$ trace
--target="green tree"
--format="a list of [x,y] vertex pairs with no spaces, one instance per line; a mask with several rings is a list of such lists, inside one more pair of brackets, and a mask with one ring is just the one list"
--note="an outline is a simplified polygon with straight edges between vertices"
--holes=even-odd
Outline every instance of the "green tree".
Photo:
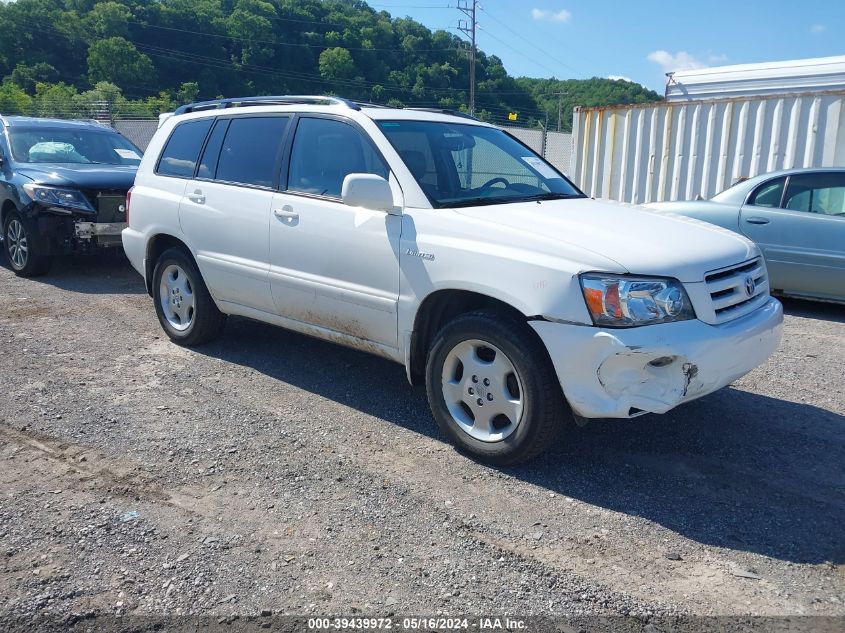
[[119,87],[109,82],[102,81],[97,83],[93,89],[82,93],[76,96],[73,101],[75,105],[77,116],[92,118],[98,118],[105,114],[109,116],[110,120],[114,120],[120,110],[125,108],[126,101]]
[[129,34],[129,27],[128,22],[132,17],[132,13],[128,7],[113,1],[99,2],[88,12],[83,21],[92,41],[115,36],[127,38]]
[[77,91],[75,87],[63,83],[53,84],[38,83],[35,90],[34,105],[34,115],[46,117],[69,117],[76,116],[76,103]]
[[38,62],[30,66],[20,63],[13,70],[11,76],[11,81],[18,86],[30,93],[34,92],[37,83],[51,83],[57,81],[58,77],[58,72],[53,66],[45,62]]
[[182,104],[192,103],[197,101],[200,90],[197,82],[183,82],[176,94],[176,101]]
[[94,42],[91,46],[88,55],[88,78],[93,83],[100,81],[112,82],[126,88],[136,89],[151,88],[155,85],[155,69],[149,57],[138,51],[134,44],[121,37],[112,37]]
[[32,98],[18,85],[10,81],[4,81],[0,86],[0,112],[7,114],[29,115],[32,110]]
[[319,56],[319,67],[320,75],[325,78],[330,80],[345,79],[350,79],[354,77],[356,72],[356,66],[351,54],[347,49],[340,47],[325,49]]

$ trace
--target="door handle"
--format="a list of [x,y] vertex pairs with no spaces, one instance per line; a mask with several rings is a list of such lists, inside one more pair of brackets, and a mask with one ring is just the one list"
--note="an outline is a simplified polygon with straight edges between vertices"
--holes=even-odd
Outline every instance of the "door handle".
[[762,225],[768,224],[770,221],[769,219],[758,217],[752,217],[747,217],[746,222],[751,224]]
[[191,201],[197,204],[204,204],[206,199],[201,190],[202,189],[195,189],[193,193],[187,196]]
[[299,218],[299,214],[293,210],[290,205],[286,205],[279,209],[274,209],[273,212],[276,217],[288,223],[295,223]]

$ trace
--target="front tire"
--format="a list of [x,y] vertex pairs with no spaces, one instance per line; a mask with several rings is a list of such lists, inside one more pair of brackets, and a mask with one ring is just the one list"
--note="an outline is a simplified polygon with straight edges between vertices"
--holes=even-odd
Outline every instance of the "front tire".
[[52,258],[39,253],[37,241],[33,239],[34,231],[31,223],[24,220],[18,212],[13,211],[6,214],[3,225],[4,251],[11,267],[15,274],[21,277],[34,277],[43,275],[47,273],[52,263]]
[[507,315],[489,311],[477,311],[460,316],[442,328],[435,338],[428,355],[426,370],[427,393],[432,412],[440,428],[458,448],[487,463],[504,466],[510,466],[530,460],[555,442],[569,410],[545,347],[534,332],[523,322]]
[[181,248],[172,248],[165,251],[157,261],[153,276],[153,296],[157,315],[163,329],[170,339],[179,345],[192,346],[203,344],[217,338],[225,325],[226,317],[216,306],[192,257]]

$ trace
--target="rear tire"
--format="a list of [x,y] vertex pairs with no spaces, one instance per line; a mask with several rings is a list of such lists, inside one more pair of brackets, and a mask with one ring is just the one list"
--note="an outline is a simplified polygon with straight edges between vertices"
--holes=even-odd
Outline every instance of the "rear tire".
[[524,322],[505,314],[484,310],[462,315],[443,327],[435,338],[428,355],[426,369],[427,393],[432,412],[440,428],[458,448],[489,464],[511,466],[530,460],[556,441],[569,410],[547,351],[538,337]]
[[156,264],[153,276],[153,296],[157,315],[164,331],[173,342],[185,346],[195,346],[211,341],[220,335],[225,325],[226,317],[216,306],[192,257],[181,248],[171,248],[162,253]]
[[6,213],[3,224],[4,250],[10,265],[15,274],[21,277],[34,277],[46,274],[50,269],[52,262],[52,257],[38,253],[38,240],[33,238],[35,234],[33,223],[24,219],[16,210]]

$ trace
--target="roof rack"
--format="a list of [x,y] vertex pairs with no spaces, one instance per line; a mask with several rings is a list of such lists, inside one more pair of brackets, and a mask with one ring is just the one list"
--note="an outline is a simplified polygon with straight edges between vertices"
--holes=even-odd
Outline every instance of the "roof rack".
[[362,101],[356,101],[355,104],[363,108],[364,107],[370,108],[385,109],[392,107],[387,105],[372,102]]
[[428,112],[445,114],[478,121],[477,117],[467,113],[450,109],[437,108],[431,107],[404,107],[403,109],[407,110]]
[[343,105],[354,110],[361,110],[360,106],[354,102],[344,98],[328,96],[296,96],[285,95],[281,96],[267,96],[221,99],[192,103],[181,106],[174,111],[175,115],[208,110],[249,106],[272,105],[290,105],[313,104]]

